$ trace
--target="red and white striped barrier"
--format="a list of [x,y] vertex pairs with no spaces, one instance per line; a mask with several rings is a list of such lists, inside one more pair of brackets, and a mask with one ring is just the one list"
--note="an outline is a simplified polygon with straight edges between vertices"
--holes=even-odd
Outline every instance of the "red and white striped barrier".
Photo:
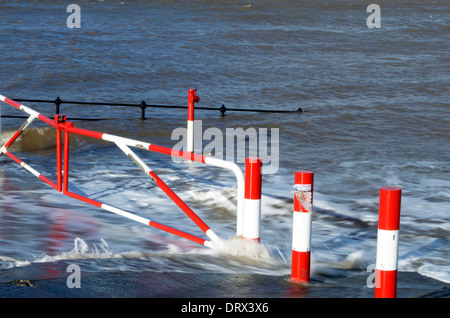
[[375,298],[396,298],[398,252],[399,232],[401,201],[401,188],[397,187],[383,187],[380,189],[379,208],[379,214],[377,244],[376,264],[375,283]]
[[57,185],[30,166],[21,160],[16,157],[12,154],[3,146],[0,150],[0,154],[4,153],[28,171],[38,178],[45,182],[51,186],[56,189]]
[[[28,171],[35,176],[48,184],[57,190],[57,185],[20,159],[15,156],[7,150],[9,146],[13,143],[34,120],[39,117],[39,113],[38,113],[31,109],[23,105],[24,112],[25,110],[30,116],[24,123],[13,135],[0,149],[0,155],[3,153],[9,157]],[[0,95],[0,99],[4,102],[4,97]]]
[[193,221],[213,242],[217,243],[220,241],[217,235],[191,210],[187,204],[178,197],[146,164],[127,146],[123,144],[117,143],[115,144],[140,167],[166,194],[190,217]]
[[188,107],[187,128],[187,151],[189,152],[193,152],[194,150],[194,114],[195,102],[199,102],[199,98],[200,97],[196,96],[197,89],[189,89],[188,92]]
[[261,184],[262,178],[261,174],[262,162],[260,158],[246,158],[245,165],[245,193],[243,223],[243,238],[257,241],[260,242],[260,229],[261,207]]
[[293,222],[292,245],[292,256],[291,277],[291,281],[297,283],[306,283],[310,281],[310,267],[311,245],[311,231],[312,221],[313,199],[313,186],[314,172],[307,170],[295,171],[294,200]]
[[[184,151],[179,151],[149,143],[123,137],[113,135],[74,127],[71,122],[66,122],[64,116],[58,115],[52,120],[26,106],[0,95],[0,100],[21,110],[30,115],[30,116],[17,132],[10,138],[0,150],[0,155],[4,153],[30,172],[56,189],[64,194],[93,205],[134,220],[186,238],[203,245],[211,247],[220,245],[221,241],[215,233],[181,200],[154,172],[150,170],[140,158],[127,147],[129,146],[144,149],[197,162],[203,163],[232,171],[236,177],[237,185],[237,214],[241,216],[244,205],[244,177],[242,171],[235,163]],[[212,241],[207,241],[189,234],[141,217],[111,206],[74,193],[68,190],[68,182],[69,174],[68,170],[69,156],[69,133],[73,133],[103,140],[113,142],[124,152],[178,205]],[[10,153],[7,149],[20,135],[36,117],[37,118],[57,129],[57,182],[56,184],[43,176],[38,172]],[[61,174],[61,131],[65,131],[64,144],[64,175]]]

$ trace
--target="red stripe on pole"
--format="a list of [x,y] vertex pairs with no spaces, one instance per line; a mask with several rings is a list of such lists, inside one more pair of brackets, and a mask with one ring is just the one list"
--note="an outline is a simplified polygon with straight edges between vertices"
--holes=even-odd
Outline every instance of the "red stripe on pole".
[[210,228],[189,208],[184,201],[181,200],[163,181],[152,171],[148,172],[152,178],[153,177],[154,180],[157,185],[175,202],[188,216],[202,231],[206,233]]
[[205,163],[205,158],[203,155],[195,154],[191,152],[184,151],[178,150],[174,150],[174,149],[162,146],[151,144],[148,149],[152,151],[172,156],[182,158],[193,161],[198,162]]
[[12,137],[4,144],[4,147],[7,148],[21,135],[23,131],[21,130],[17,130],[19,131],[16,131]]
[[68,191],[69,169],[69,152],[70,150],[69,145],[70,137],[69,139],[70,133],[69,135],[68,129],[73,127],[73,123],[71,122],[66,122],[65,124],[64,145],[64,166],[63,187],[63,191]]
[[79,200],[95,206],[100,208],[102,207],[102,203],[88,198],[77,194],[69,191],[63,191],[64,194]]
[[292,253],[292,260],[291,277],[291,281],[298,283],[304,283],[310,281],[310,259],[311,251],[305,252],[301,252],[293,250]]
[[397,187],[389,187],[388,186],[380,188],[379,209],[379,219],[378,228],[384,230],[398,230],[399,228],[400,217],[401,195],[401,188]]
[[261,199],[261,171],[262,163],[259,158],[246,158],[245,165],[245,199]]
[[9,152],[8,151],[4,153],[6,154],[6,155],[12,159],[17,163],[20,165],[22,164],[22,161],[13,155]]
[[192,103],[190,103],[188,109],[188,120],[190,121],[194,121],[194,104]]
[[154,221],[150,221],[149,224],[151,226],[159,229],[176,235],[187,239],[197,243],[203,245],[205,244],[206,240],[199,238],[195,236],[179,230],[173,228],[156,222]]
[[54,120],[57,125],[56,132],[56,159],[57,179],[57,191],[61,192],[62,190],[62,159],[61,150],[62,152],[61,143],[61,130],[58,125],[60,119],[59,115],[55,114],[54,116]]
[[73,127],[67,127],[66,130],[67,131],[69,132],[87,136],[99,139],[102,139],[103,135],[103,133],[97,132],[79,128]]
[[199,101],[199,97],[195,95],[197,91],[197,89],[189,89],[188,92],[188,119],[189,121],[193,121],[194,119],[194,102],[198,102]]
[[41,114],[39,114],[38,116],[38,120],[39,119],[53,127],[57,128],[58,124],[53,121],[55,120],[52,120],[49,118]]
[[15,102],[15,101],[8,98],[5,98],[4,101],[9,104],[15,107],[20,109],[21,104],[17,102]]
[[376,270],[375,283],[376,281],[375,292],[375,298],[396,298],[397,282],[397,270],[388,271],[380,270]]
[[57,190],[58,190],[58,186],[50,180],[42,175],[40,173],[39,178],[40,179],[48,184]]
[[[309,170],[300,170],[295,172],[295,184],[303,184],[307,185],[310,184],[311,186],[311,205],[313,201],[313,186],[314,172]],[[299,201],[295,195],[294,196],[294,211],[301,212],[308,212],[300,205]]]
[[170,155],[174,155],[175,151],[174,151],[170,148],[157,145],[151,144],[150,143],[149,150],[152,151],[164,154]]

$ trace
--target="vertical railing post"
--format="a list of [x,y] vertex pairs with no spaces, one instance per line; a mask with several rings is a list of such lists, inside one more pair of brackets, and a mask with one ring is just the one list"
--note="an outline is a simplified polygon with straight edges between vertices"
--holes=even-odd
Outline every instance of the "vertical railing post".
[[246,158],[245,165],[245,183],[244,202],[243,225],[243,238],[257,241],[260,242],[260,229],[261,207],[261,190],[262,186],[261,184],[262,178],[261,174],[262,162],[260,158]]
[[56,126],[56,158],[57,180],[57,191],[61,192],[62,190],[62,160],[61,151],[62,153],[61,144],[61,130],[60,125],[63,124],[65,125],[66,120],[66,116],[65,115],[55,114],[54,117],[55,122]]
[[222,105],[219,109],[221,113],[221,117],[224,117],[225,115],[226,109],[225,105]]
[[314,172],[307,170],[295,171],[294,200],[293,222],[292,241],[292,256],[291,277],[291,281],[297,283],[306,283],[310,281],[310,267],[311,245],[312,209],[313,211],[313,186]]
[[188,92],[188,107],[187,128],[187,151],[189,152],[193,152],[194,148],[194,110],[195,106],[194,104],[195,102],[199,102],[199,98],[200,97],[196,96],[197,89],[189,89]]
[[69,170],[69,135],[70,135],[67,129],[69,127],[73,127],[73,123],[71,122],[67,122],[65,123],[64,138],[64,163],[63,184],[63,193],[64,193],[68,192],[68,188]]
[[401,200],[401,188],[397,187],[383,187],[380,189],[378,230],[377,241],[376,266],[375,285],[375,298],[396,298],[398,251]]
[[55,114],[59,114],[60,112],[60,106],[62,103],[62,101],[59,96],[55,99],[55,101],[54,102],[56,106]]
[[145,120],[146,119],[145,115],[145,111],[147,107],[147,105],[145,101],[143,101],[140,103],[141,113],[141,120]]

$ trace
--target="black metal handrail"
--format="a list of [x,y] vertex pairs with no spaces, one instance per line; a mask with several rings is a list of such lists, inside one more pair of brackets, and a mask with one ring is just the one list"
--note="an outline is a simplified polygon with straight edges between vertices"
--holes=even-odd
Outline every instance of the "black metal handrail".
[[[146,119],[145,115],[145,111],[148,107],[153,108],[166,108],[183,109],[187,109],[187,106],[170,105],[148,104],[143,100],[140,104],[126,103],[118,103],[96,102],[70,101],[62,100],[59,96],[54,100],[25,99],[13,99],[20,102],[54,103],[56,105],[56,109],[55,113],[58,114],[60,113],[60,105],[65,104],[91,105],[110,106],[133,107],[139,107],[141,110],[141,119],[144,120]],[[221,117],[224,117],[226,111],[253,112],[276,113],[304,113],[303,109],[300,107],[295,110],[276,110],[254,109],[247,109],[229,108],[224,106],[226,105],[221,105],[221,107],[208,107],[196,106],[195,109],[204,110],[219,110],[221,114]],[[3,116],[6,117],[15,117],[13,116]],[[100,120],[98,119],[90,119],[93,120]],[[76,119],[75,117],[70,119]]]

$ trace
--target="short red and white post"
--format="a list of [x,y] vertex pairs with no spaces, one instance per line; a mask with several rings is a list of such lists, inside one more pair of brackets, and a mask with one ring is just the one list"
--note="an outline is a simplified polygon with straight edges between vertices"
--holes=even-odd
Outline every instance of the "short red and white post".
[[311,240],[312,215],[313,205],[313,186],[314,172],[307,170],[295,171],[294,200],[293,222],[292,245],[291,281],[297,283],[306,283],[310,281],[310,272]]
[[261,182],[262,178],[261,174],[262,166],[262,162],[260,158],[251,158],[246,158],[245,165],[245,182],[244,201],[243,226],[243,238],[260,242],[260,230],[261,208],[261,190],[262,186]]
[[194,150],[194,103],[199,101],[199,97],[197,96],[196,95],[197,89],[189,89],[188,92],[188,108],[187,129],[187,151],[189,152],[193,152]]
[[401,201],[401,188],[397,187],[387,187],[380,188],[379,209],[378,234],[377,239],[376,267],[375,282],[375,298],[395,298],[397,286],[397,273],[399,232]]

